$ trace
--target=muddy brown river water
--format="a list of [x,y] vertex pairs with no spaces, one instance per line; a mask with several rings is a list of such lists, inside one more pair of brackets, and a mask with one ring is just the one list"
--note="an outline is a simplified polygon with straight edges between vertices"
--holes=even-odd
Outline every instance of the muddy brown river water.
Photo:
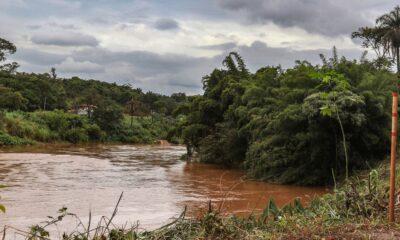
[[[0,227],[7,225],[22,229],[46,220],[46,216],[55,216],[57,210],[64,206],[68,207],[69,211],[77,214],[86,222],[90,210],[94,221],[102,216],[110,216],[121,192],[124,192],[115,220],[115,224],[135,224],[138,220],[142,228],[154,228],[168,222],[170,218],[178,216],[187,205],[191,216],[198,214],[207,204],[209,200],[219,206],[224,213],[244,215],[254,212],[261,212],[269,198],[274,198],[279,205],[283,205],[298,197],[306,204],[313,196],[322,194],[330,190],[320,187],[305,187],[269,184],[262,182],[242,180],[243,171],[229,170],[217,166],[195,163],[188,163],[180,160],[180,156],[186,152],[183,146],[151,146],[105,145],[71,146],[53,145],[5,149],[0,149],[0,184],[9,186],[0,190],[1,201],[7,208],[7,214],[0,214]],[[66,220],[64,227],[70,228],[75,224]],[[61,223],[58,228],[65,230]]]

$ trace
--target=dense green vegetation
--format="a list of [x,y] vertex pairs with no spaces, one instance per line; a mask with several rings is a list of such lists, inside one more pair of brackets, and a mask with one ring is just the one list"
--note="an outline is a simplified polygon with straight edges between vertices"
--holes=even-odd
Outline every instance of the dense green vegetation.
[[332,57],[328,59],[321,54],[321,65],[313,65],[306,61],[297,61],[293,68],[286,69],[270,66],[261,68],[254,73],[250,72],[239,54],[232,52],[223,61],[224,69],[217,69],[203,78],[204,95],[193,98],[189,103],[179,106],[175,112],[181,121],[173,133],[183,138],[188,150],[188,157],[195,155],[203,162],[223,164],[227,166],[245,168],[250,175],[259,179],[283,183],[312,184],[332,184],[335,177],[347,177],[355,170],[371,167],[386,156],[389,152],[391,91],[397,91],[396,76],[390,69],[395,61],[400,73],[400,9],[398,5],[393,11],[378,18],[376,27],[364,27],[353,33],[352,37],[361,39],[364,47],[373,49],[377,54],[377,59],[368,60],[365,52],[359,61],[339,58],[335,46]]
[[[153,143],[159,139],[166,139],[168,131],[174,123],[174,119],[163,116],[141,117],[132,117],[124,115],[120,122],[116,122],[111,128],[95,122],[97,120],[92,120],[85,116],[64,112],[60,110],[54,111],[16,112],[9,112],[3,113],[0,117],[0,145],[9,145],[32,144],[36,142],[48,143],[61,142],[79,143],[96,142],[149,143]],[[102,129],[109,129],[107,132]]]
[[[143,93],[141,89],[135,89],[128,85],[120,85],[93,80],[85,80],[75,77],[68,79],[58,78],[54,68],[48,73],[41,74],[17,72],[18,63],[2,64],[0,70],[0,146],[5,145],[31,144],[37,142],[66,142],[75,143],[98,142],[151,143],[159,139],[165,139],[169,131],[175,124],[174,118],[171,116],[174,109],[179,105],[187,101],[185,93],[178,93],[167,96],[150,92]],[[6,60],[7,55],[15,53],[16,48],[12,43],[0,38],[0,63]]]
[[180,133],[188,147],[188,153],[197,152],[201,161],[248,169],[250,175],[260,179],[284,183],[315,184],[332,184],[332,170],[336,176],[345,176],[346,168],[345,148],[348,153],[348,167],[350,171],[367,167],[382,159],[388,152],[391,97],[390,92],[395,82],[395,76],[387,69],[378,69],[369,60],[349,61],[343,57],[339,59],[335,49],[333,57],[327,60],[322,55],[323,65],[314,66],[307,62],[299,62],[291,69],[283,70],[279,67],[263,67],[253,74],[249,72],[238,54],[232,53],[222,62],[227,69],[216,69],[203,79],[204,95],[195,98],[180,111],[182,120],[176,132]]
[[186,95],[182,93],[172,94],[172,96],[167,96],[151,92],[143,93],[141,89],[135,89],[128,85],[121,85],[93,80],[86,80],[75,77],[68,79],[62,79],[48,73],[41,74],[0,71],[0,91],[1,95],[0,108],[10,110],[36,111],[39,110],[72,110],[82,105],[106,105],[115,104],[122,108],[129,114],[132,106],[132,115],[148,115],[152,112],[168,115],[170,115],[179,102],[186,101]]

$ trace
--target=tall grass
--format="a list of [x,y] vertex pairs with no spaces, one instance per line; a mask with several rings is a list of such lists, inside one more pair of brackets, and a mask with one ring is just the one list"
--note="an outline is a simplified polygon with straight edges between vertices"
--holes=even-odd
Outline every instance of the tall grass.
[[54,111],[20,112],[6,112],[1,114],[0,119],[0,145],[8,145],[31,144],[35,142],[52,143],[63,142],[76,143],[99,142],[128,143],[153,143],[157,140],[166,138],[169,131],[175,124],[174,120],[165,116],[139,117],[131,118],[125,115],[120,125],[116,126],[112,132],[107,132],[103,130],[86,116],[82,116],[57,110]]

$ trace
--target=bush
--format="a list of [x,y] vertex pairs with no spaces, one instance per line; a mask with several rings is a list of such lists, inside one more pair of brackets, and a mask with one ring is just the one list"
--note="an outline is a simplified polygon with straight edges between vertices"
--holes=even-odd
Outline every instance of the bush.
[[67,130],[65,134],[64,139],[72,143],[79,143],[88,142],[89,138],[87,133],[85,129],[79,128],[75,128],[73,129]]
[[52,131],[44,124],[40,124],[31,120],[30,119],[31,114],[18,112],[10,112],[4,117],[5,128],[8,134],[22,138],[32,139],[43,142],[49,142],[59,140],[59,136],[58,133]]
[[11,136],[7,134],[0,132],[0,146],[13,145],[20,145],[33,144],[34,142],[28,139],[21,138],[17,137]]
[[82,127],[85,123],[85,118],[75,114],[70,113],[66,113],[60,110],[57,110],[53,111],[43,111],[31,113],[28,118],[36,123],[48,125],[49,129],[58,132],[63,132],[69,129],[74,128],[78,128]]
[[119,128],[123,118],[123,108],[121,107],[113,101],[109,100],[100,103],[93,113],[93,121],[105,131],[108,133],[112,133],[114,131]]
[[102,131],[100,127],[96,124],[91,124],[86,127],[87,134],[90,140],[96,141],[100,141],[104,140],[105,136],[106,135],[104,131]]
[[0,130],[1,132],[4,128],[5,114],[6,113],[1,110],[0,111]]
[[[4,114],[4,124],[0,124],[0,132],[2,129],[2,125],[4,125],[4,132],[11,136],[33,140],[41,142],[48,142],[67,141],[73,143],[79,143],[91,141],[95,142],[102,141],[130,143],[152,143],[156,140],[161,139],[165,139],[168,131],[173,127],[175,123],[172,119],[168,119],[164,117],[153,117],[133,118],[132,125],[130,116],[123,118],[123,121],[115,122],[111,121],[107,123],[106,129],[102,129],[97,123],[93,123],[87,116],[82,116],[57,110],[53,111],[27,112],[8,112]],[[105,124],[106,119],[101,119],[101,123]]]

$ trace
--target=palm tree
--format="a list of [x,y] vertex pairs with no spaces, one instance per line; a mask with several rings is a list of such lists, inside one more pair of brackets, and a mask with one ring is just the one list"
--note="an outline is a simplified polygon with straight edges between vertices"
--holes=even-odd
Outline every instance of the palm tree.
[[391,49],[392,51],[393,58],[395,58],[397,62],[397,73],[400,74],[400,6],[396,6],[392,11],[377,18],[376,23],[378,27],[382,29],[384,34],[382,39],[384,43],[386,49]]
[[396,167],[395,163],[396,161],[396,150],[397,141],[396,143],[397,135],[396,133],[397,129],[397,114],[398,102],[397,97],[399,89],[400,71],[400,7],[396,6],[392,11],[377,18],[376,23],[378,27],[382,29],[382,39],[385,49],[388,50],[390,49],[393,57],[397,60],[397,73],[398,77],[397,88],[397,93],[393,93],[392,120],[392,135],[391,158],[390,187],[389,196],[389,222],[394,222],[395,216],[395,212],[394,208],[395,202],[395,181],[396,173],[395,175]]

